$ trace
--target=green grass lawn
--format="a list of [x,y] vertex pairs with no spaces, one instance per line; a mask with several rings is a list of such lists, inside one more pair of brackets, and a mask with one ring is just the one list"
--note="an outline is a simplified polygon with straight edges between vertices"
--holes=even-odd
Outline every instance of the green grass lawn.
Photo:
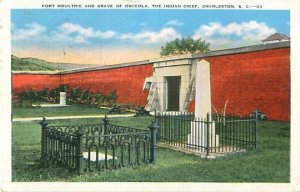
[[[63,116],[90,115],[98,115],[105,114],[110,110],[106,109],[103,109],[91,107],[80,106],[76,105],[72,105],[65,107],[52,107],[36,108],[24,107],[20,107],[16,105],[13,105],[12,110],[13,116],[14,118],[27,117],[39,117],[43,116],[47,117],[54,116]],[[122,114],[126,113],[130,113],[128,112],[122,112]]]
[[[157,157],[157,164],[144,167],[130,168],[125,168],[113,171],[101,172],[94,172],[86,173],[80,176],[58,167],[43,168],[39,167],[40,147],[40,127],[37,122],[14,122],[12,130],[12,175],[13,181],[48,181],[46,182],[54,181],[67,182],[65,181],[86,182],[116,181],[125,182],[137,181],[146,182],[246,182],[289,182],[290,162],[289,156],[290,152],[290,127],[289,123],[281,122],[260,122],[259,133],[258,150],[245,153],[228,156],[222,158],[211,160],[202,159],[198,157],[174,151],[168,149],[158,148]],[[153,117],[143,117],[133,118],[111,118],[110,122],[116,124],[130,126],[138,128],[146,128],[150,123]],[[102,119],[78,119],[72,120],[51,121],[50,123],[64,125],[93,123],[102,122]]]

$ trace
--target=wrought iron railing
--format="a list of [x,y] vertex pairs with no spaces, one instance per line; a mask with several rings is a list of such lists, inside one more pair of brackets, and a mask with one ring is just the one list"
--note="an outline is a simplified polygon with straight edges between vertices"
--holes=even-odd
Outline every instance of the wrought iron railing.
[[55,164],[63,166],[80,174],[86,171],[100,171],[116,169],[122,167],[135,166],[149,164],[154,164],[156,161],[156,132],[157,126],[153,123],[148,127],[150,130],[131,128],[108,123],[108,119],[105,117],[102,124],[71,126],[49,126],[45,119],[40,123],[42,128],[41,149],[41,162],[44,167],[50,164]]
[[194,113],[183,113],[178,112],[174,113],[156,113],[155,117],[157,124],[159,127],[157,136],[157,140],[160,141],[160,145],[163,145],[185,150],[191,151],[209,156],[212,153],[227,153],[252,149],[256,149],[257,145],[257,118],[251,118],[248,116],[226,115],[226,116],[219,114],[207,114],[207,118],[199,118],[195,117]]

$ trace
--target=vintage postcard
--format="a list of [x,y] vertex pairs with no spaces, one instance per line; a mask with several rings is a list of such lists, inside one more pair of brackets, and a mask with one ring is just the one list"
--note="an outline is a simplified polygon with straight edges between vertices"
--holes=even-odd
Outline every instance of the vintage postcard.
[[36,0],[26,3],[19,0],[0,0],[0,41],[1,121],[2,127],[0,136],[1,168],[0,191],[288,191],[295,192],[300,191],[299,129],[300,111],[299,66],[300,1],[209,1],[191,0],[183,1],[117,0],[62,0]]

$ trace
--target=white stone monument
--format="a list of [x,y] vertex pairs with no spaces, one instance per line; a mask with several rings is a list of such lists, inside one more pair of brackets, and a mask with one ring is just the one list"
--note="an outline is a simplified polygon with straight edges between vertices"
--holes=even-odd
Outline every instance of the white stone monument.
[[[209,120],[211,123],[211,96],[210,73],[210,63],[205,60],[201,60],[201,61],[197,63],[196,72],[196,82],[195,89],[196,87],[195,104],[195,116],[196,120],[203,121],[207,121],[207,115],[209,112],[210,116]],[[218,135],[215,135],[215,126],[212,122],[209,127],[209,135],[207,135],[207,124],[192,121],[191,126],[191,134],[188,135],[188,144],[192,145],[207,147],[208,142],[207,141],[207,136],[209,136],[209,147],[218,147],[219,143],[219,139]]]
[[66,106],[66,92],[60,92],[60,105],[62,106]]

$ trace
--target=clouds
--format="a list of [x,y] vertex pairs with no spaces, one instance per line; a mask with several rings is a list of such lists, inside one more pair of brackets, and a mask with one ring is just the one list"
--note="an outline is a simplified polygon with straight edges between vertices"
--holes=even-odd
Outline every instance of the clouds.
[[[90,38],[109,39],[131,41],[137,43],[153,44],[170,41],[176,38],[180,38],[181,36],[176,30],[170,27],[162,28],[163,29],[157,31],[151,30],[135,33],[122,33],[110,30],[106,31],[95,30],[92,28],[84,28],[78,24],[68,23],[64,23],[64,24],[58,27],[59,32],[61,32],[66,35],[70,36],[73,35],[74,37],[74,41],[78,43],[82,43],[86,42]],[[142,22],[142,26],[146,26],[147,24]]]
[[266,23],[262,22],[258,23],[257,21],[248,21],[250,22],[235,23],[235,22],[227,24],[228,25],[223,25],[220,23],[210,23],[207,25],[201,25],[197,30],[195,33],[195,36],[199,36],[201,35],[207,37],[209,37],[215,35],[219,35],[224,36],[233,35],[237,36],[244,37],[251,35],[251,36],[255,35],[260,37],[264,36],[269,35],[276,32],[276,30],[266,25]]
[[130,33],[128,34],[124,34],[119,37],[122,40],[130,40],[136,42],[150,44],[162,43],[170,41],[176,39],[174,38],[179,38],[182,36],[172,28],[164,28],[159,31],[147,31],[134,34]]
[[46,27],[41,25],[37,23],[30,23],[32,24],[27,24],[26,23],[25,28],[21,29],[17,28],[13,23],[12,25],[12,40],[25,40],[29,39],[42,35],[47,29]]
[[58,31],[61,32],[67,36],[70,35],[74,35],[74,41],[78,43],[87,42],[88,39],[90,38],[94,38],[107,39],[111,38],[116,35],[116,32],[110,30],[106,31],[95,30],[92,28],[91,27],[85,28],[78,24],[68,23],[64,23],[58,27]]
[[94,38],[103,39],[107,39],[111,38],[116,35],[116,32],[108,30],[109,31],[104,31],[96,30],[90,27],[85,28],[78,24],[69,23],[65,23],[57,27],[57,29],[52,31],[47,31],[47,27],[42,25],[38,23],[33,23],[29,24],[26,24],[24,28],[18,28],[16,25],[12,24],[12,41],[28,41],[47,42],[52,43],[50,42],[68,41],[72,43],[88,43],[90,39]]
[[244,22],[238,23],[234,22],[224,25],[220,23],[213,22],[208,24],[202,25],[196,30],[193,36],[194,39],[200,38],[204,39],[210,42],[212,46],[217,47],[221,47],[227,44],[232,43],[232,45],[239,45],[241,46],[255,43],[259,43],[263,39],[272,34],[276,32],[276,29],[269,27],[266,23],[262,22],[258,22],[253,20],[253,21]]
[[26,24],[24,28],[19,28],[13,24],[12,37],[12,41],[35,41],[53,43],[53,42],[68,41],[68,43],[80,43],[78,44],[92,43],[97,40],[102,40],[109,39],[114,41],[125,42],[131,41],[133,43],[155,44],[170,41],[176,38],[180,38],[182,36],[176,30],[170,27],[166,27],[156,31],[154,30],[149,30],[136,33],[123,33],[110,30],[105,31],[97,30],[91,27],[84,27],[78,24],[67,22],[60,25],[55,30],[51,31],[47,31],[46,26],[41,25],[37,23]]
[[224,24],[217,22],[213,22],[206,24],[199,25],[196,29],[191,28],[189,34],[182,34],[172,27],[186,25],[186,24],[175,19],[167,21],[161,28],[155,29],[141,29],[148,24],[145,22],[139,24],[140,30],[134,30],[138,32],[128,32],[112,30],[103,30],[99,28],[85,27],[77,23],[66,22],[57,26],[51,30],[47,30],[47,27],[38,23],[26,23],[22,29],[12,23],[12,40],[15,42],[31,42],[36,44],[43,43],[48,46],[58,46],[61,44],[75,43],[81,45],[93,44],[97,46],[101,42],[105,41],[106,45],[112,44],[121,46],[122,44],[134,46],[138,45],[144,46],[151,45],[159,47],[172,40],[183,37],[190,36],[195,39],[201,38],[210,43],[212,49],[216,49],[229,48],[237,46],[245,46],[260,43],[261,40],[276,32],[276,29],[269,26],[264,22],[259,22],[254,20],[239,23],[235,22]]
[[184,24],[184,23],[177,20],[171,20],[169,21],[164,25],[169,26],[183,26]]

